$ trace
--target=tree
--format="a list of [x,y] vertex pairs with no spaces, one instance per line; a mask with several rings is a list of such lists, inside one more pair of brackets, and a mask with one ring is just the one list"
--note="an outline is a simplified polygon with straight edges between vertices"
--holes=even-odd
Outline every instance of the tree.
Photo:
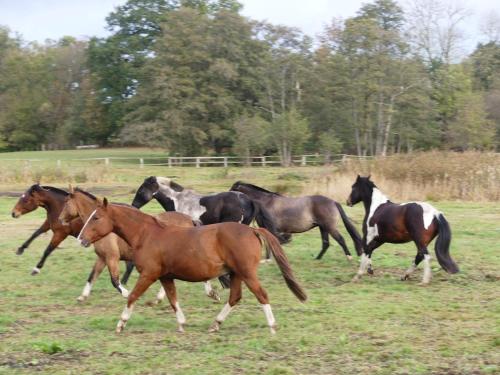
[[283,167],[291,165],[293,153],[301,153],[305,144],[309,138],[308,120],[301,116],[297,109],[293,108],[279,115],[272,125],[272,138],[278,149]]

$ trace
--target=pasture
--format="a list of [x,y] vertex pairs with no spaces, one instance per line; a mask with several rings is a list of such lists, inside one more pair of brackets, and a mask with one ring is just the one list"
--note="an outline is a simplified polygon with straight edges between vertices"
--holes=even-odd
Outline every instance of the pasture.
[[[428,287],[420,287],[421,267],[407,283],[398,279],[415,257],[414,244],[386,245],[375,251],[373,259],[375,276],[367,276],[359,283],[349,282],[357,270],[358,258],[349,264],[337,243],[332,245],[321,261],[314,260],[321,247],[319,231],[315,229],[305,234],[294,235],[292,242],[284,246],[296,275],[308,294],[309,300],[301,305],[287,288],[275,263],[260,265],[259,276],[270,297],[279,330],[274,337],[269,334],[264,314],[253,295],[244,287],[243,299],[216,334],[206,332],[223,305],[204,296],[202,284],[177,283],[178,297],[187,319],[186,332],[177,334],[175,317],[168,305],[148,306],[158,289],[156,284],[141,298],[124,332],[118,336],[114,330],[125,301],[111,285],[106,270],[99,278],[89,299],[83,304],[76,301],[95,259],[94,250],[81,247],[70,237],[51,256],[40,274],[34,277],[29,274],[49,240],[48,234],[38,238],[22,256],[15,256],[15,249],[42,223],[45,212],[41,209],[16,220],[9,217],[16,198],[4,195],[0,200],[0,338],[0,373],[159,374],[429,374],[486,374],[500,372],[500,263],[498,254],[500,239],[500,204],[496,202],[434,202],[435,206],[446,214],[453,231],[451,254],[461,268],[461,273],[451,276],[442,271],[433,258],[433,280]],[[318,168],[292,169],[287,172],[280,168],[229,169],[171,169],[152,168],[127,170],[123,168],[102,184],[90,183],[81,185],[99,193],[105,193],[115,201],[131,202],[134,190],[145,176],[153,174],[175,176],[185,185],[206,192],[227,190],[232,182],[241,178],[264,184],[272,182],[293,193],[303,193],[304,184],[299,176],[320,173]],[[344,208],[360,229],[363,211],[361,206]],[[13,182],[1,187],[0,191],[21,191],[27,184]],[[144,208],[149,212],[160,212],[161,208],[155,201]],[[351,251],[352,242],[341,224],[342,232]],[[130,289],[138,276],[135,272],[127,285]],[[66,188],[64,180],[50,184]]]

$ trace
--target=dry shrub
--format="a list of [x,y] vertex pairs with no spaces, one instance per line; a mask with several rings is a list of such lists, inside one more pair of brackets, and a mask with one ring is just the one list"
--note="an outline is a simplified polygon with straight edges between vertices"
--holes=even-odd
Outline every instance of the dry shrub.
[[496,201],[500,199],[500,154],[494,153],[468,152],[460,153],[435,151],[392,156],[367,160],[349,159],[341,163],[336,170],[321,174],[315,178],[313,184],[307,186],[307,191],[315,193],[328,195],[342,202],[346,200],[357,174],[365,176],[371,174],[373,180],[381,190],[394,200],[456,200],[479,201]]

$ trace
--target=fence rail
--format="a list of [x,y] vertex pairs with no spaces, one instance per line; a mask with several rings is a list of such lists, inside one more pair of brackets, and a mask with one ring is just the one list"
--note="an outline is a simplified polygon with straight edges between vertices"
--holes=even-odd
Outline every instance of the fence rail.
[[[194,157],[156,156],[150,157],[110,157],[88,158],[75,158],[59,159],[55,161],[57,167],[61,167],[65,164],[69,164],[77,162],[102,164],[106,166],[138,165],[140,169],[146,166],[187,167],[219,167],[240,166],[259,166],[263,167],[272,166],[280,166],[284,164],[279,156],[253,156],[249,157],[229,156],[198,156]],[[343,162],[349,159],[371,159],[374,157],[368,156],[362,156],[343,154],[326,155],[318,154],[307,154],[292,156],[291,165],[296,166],[321,165],[327,165],[335,163]],[[52,162],[52,160],[42,159],[2,159],[2,161],[18,162],[22,162],[28,165],[33,163]]]

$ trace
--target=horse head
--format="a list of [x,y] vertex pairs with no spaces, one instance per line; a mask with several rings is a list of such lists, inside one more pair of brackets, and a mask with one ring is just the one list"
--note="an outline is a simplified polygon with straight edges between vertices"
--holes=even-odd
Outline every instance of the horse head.
[[152,200],[155,194],[159,190],[159,185],[155,176],[151,176],[146,178],[141,185],[137,191],[134,197],[132,204],[135,208],[140,208]]
[[109,214],[109,206],[107,198],[104,198],[103,201],[97,200],[97,207],[88,218],[79,234],[77,238],[83,247],[89,247],[93,243],[99,240],[113,231],[113,223]]
[[370,175],[366,177],[362,177],[358,175],[356,180],[352,186],[350,194],[346,202],[348,206],[352,206],[368,198],[370,198],[374,187],[376,187],[374,183],[370,179]]
[[38,183],[33,185],[23,193],[12,210],[11,214],[13,218],[17,218],[23,215],[33,211],[37,209],[42,203],[42,194],[47,190],[38,184]]

